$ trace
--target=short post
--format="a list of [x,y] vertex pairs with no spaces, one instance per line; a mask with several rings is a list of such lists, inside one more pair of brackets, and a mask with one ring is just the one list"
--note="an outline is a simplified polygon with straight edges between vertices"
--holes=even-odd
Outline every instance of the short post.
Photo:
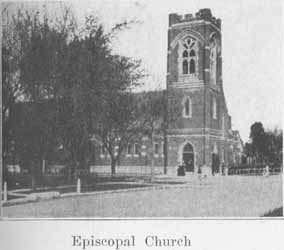
[[81,193],[81,182],[79,177],[77,180],[77,193]]
[[228,170],[229,170],[227,165],[226,167],[225,165],[225,176],[228,176]]
[[3,199],[4,197],[4,202],[8,201],[7,200],[7,182],[4,182],[4,195]]
[[44,158],[42,161],[42,172],[44,175],[45,171],[45,164],[46,162]]

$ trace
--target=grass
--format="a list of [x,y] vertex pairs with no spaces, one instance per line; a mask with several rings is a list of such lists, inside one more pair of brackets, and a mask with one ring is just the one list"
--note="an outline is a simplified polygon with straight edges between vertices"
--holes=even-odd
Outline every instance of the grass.
[[[19,198],[22,198],[22,196],[18,196],[14,195],[16,196],[12,195],[7,195],[7,200],[11,200]],[[3,200],[3,197],[2,198]]]
[[[120,189],[137,188],[149,186],[149,185],[142,184],[122,183],[97,183],[99,184],[87,185],[81,187],[81,192],[89,192],[100,191],[115,190]],[[43,188],[45,189],[40,188],[33,190],[34,189],[22,191],[17,191],[17,193],[22,194],[26,194],[28,195],[34,193],[48,192],[53,191],[57,191],[61,193],[67,193],[76,192],[76,185],[71,185],[73,186],[61,187],[62,188],[53,187]],[[19,198],[19,197],[15,195],[16,196],[9,196],[11,200],[12,199]]]
[[[150,177],[145,175],[137,176],[120,176],[118,175],[113,177],[109,174],[107,175],[99,176],[95,174],[89,174],[91,175],[81,176],[80,178],[82,184],[87,186],[96,184],[100,183],[111,182],[126,182],[145,181]],[[76,185],[76,179],[70,180],[65,176],[61,175],[43,175],[41,179],[37,181],[38,185],[36,187],[37,189],[46,188],[56,188],[57,186],[68,185]],[[16,176],[11,176],[6,180],[8,184],[8,190],[11,191],[15,189],[28,188],[32,188],[31,183],[31,175],[14,175]]]

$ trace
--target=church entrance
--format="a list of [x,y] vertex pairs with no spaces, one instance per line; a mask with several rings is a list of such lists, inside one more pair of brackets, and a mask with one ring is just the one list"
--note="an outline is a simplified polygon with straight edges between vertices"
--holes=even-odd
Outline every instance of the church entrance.
[[188,143],[184,146],[183,151],[183,158],[182,158],[185,165],[185,170],[188,172],[193,172],[194,170],[194,155],[193,148],[191,144]]
[[214,175],[215,173],[219,173],[219,167],[220,163],[219,159],[219,155],[215,153],[212,153],[212,174]]

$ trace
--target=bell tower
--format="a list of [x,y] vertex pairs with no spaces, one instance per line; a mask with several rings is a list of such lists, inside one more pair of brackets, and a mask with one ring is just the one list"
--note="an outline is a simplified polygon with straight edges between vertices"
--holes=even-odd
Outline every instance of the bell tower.
[[[168,151],[169,165],[175,166],[182,163],[194,165],[189,167],[193,172],[197,172],[198,166],[206,165],[211,166],[213,160],[215,165],[219,162],[225,160],[226,154],[225,149],[226,140],[230,126],[230,118],[228,114],[223,90],[222,75],[222,60],[221,21],[213,16],[210,9],[201,9],[195,15],[189,14],[182,16],[175,13],[169,15],[168,40],[167,63],[167,82],[168,104]],[[190,145],[193,150],[191,159],[186,162],[183,145]]]
[[181,16],[177,14],[170,14],[169,17],[168,42],[168,62],[167,66],[168,80],[168,86],[178,88],[190,88],[202,85],[211,85],[219,90],[222,84],[221,51],[221,20],[212,16],[210,9],[202,9],[193,16],[192,14]]

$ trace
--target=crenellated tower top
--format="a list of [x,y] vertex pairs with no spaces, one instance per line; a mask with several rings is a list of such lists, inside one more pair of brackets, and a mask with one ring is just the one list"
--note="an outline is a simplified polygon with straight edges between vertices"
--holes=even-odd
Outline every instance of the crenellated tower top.
[[206,21],[210,22],[215,25],[219,28],[221,28],[221,19],[218,18],[218,19],[213,16],[210,9],[206,8],[202,9],[200,9],[195,15],[191,14],[179,15],[176,13],[171,13],[169,16],[169,27],[170,27],[177,24],[195,21]]

